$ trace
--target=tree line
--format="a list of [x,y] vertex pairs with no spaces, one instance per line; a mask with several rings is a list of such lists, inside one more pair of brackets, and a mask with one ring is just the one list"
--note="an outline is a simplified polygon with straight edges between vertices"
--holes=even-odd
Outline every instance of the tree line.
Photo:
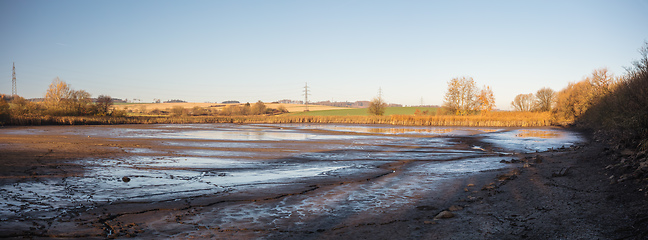
[[4,97],[0,99],[0,123],[6,121],[11,117],[28,116],[26,117],[39,116],[115,116],[123,116],[123,112],[113,110],[113,101],[111,97],[106,95],[100,95],[95,99],[91,98],[91,94],[84,90],[76,90],[66,83],[57,77],[51,83],[47,91],[43,103],[38,103],[29,101],[20,96]]
[[[52,82],[46,92],[43,102],[33,102],[19,96],[14,96],[8,97],[3,95],[0,98],[0,125],[9,122],[10,118],[27,117],[66,116],[96,116],[123,117],[127,115],[127,111],[115,109],[113,100],[110,96],[104,95],[100,95],[96,98],[92,98],[91,94],[84,90],[75,90],[68,84],[57,77]],[[197,107],[189,109],[179,106],[174,107],[164,111],[157,109],[147,112],[150,114],[157,115],[180,116],[236,116],[259,115],[272,115],[276,114],[287,113],[288,111],[284,106],[280,106],[276,109],[266,107],[263,102],[259,101],[256,104],[236,104],[228,105],[220,110]],[[145,112],[145,108],[140,112]]]

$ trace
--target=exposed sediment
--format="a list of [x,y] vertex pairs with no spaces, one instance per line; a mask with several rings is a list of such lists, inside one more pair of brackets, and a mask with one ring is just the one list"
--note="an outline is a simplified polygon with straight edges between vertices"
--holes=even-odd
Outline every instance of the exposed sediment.
[[[504,154],[480,137],[458,138],[453,140],[472,157],[484,152],[483,157],[492,158],[502,166],[439,178],[425,168],[437,162],[418,159],[382,160],[361,171],[344,174],[335,171],[315,179],[306,178],[282,184],[275,182],[262,189],[252,185],[233,188],[223,187],[213,193],[180,195],[172,198],[137,198],[106,202],[73,197],[75,204],[60,211],[23,212],[21,216],[10,216],[0,220],[0,236],[5,237],[30,237],[117,238],[131,237],[154,238],[305,239],[371,238],[376,239],[515,239],[523,238],[566,239],[590,238],[609,239],[619,238],[640,239],[647,236],[646,196],[630,181],[611,184],[605,166],[609,165],[605,145],[597,142],[536,153]],[[131,138],[70,134],[61,134],[61,127],[46,127],[52,129],[30,135],[20,134],[3,134],[0,140],[2,167],[0,171],[0,182],[5,186],[26,182],[79,181],[86,171],[85,159],[119,159],[136,155],[152,158],[157,156],[190,157],[181,146],[162,144],[159,139]],[[138,184],[138,175],[131,175],[128,183],[119,176],[114,176],[111,183]],[[278,160],[290,163],[313,162],[310,158],[282,157]],[[356,153],[355,149],[330,152],[335,155]],[[281,149],[260,148],[277,154],[283,157]],[[52,199],[45,196],[40,199],[30,199],[35,204]],[[214,148],[199,145],[190,145],[199,150]],[[440,154],[438,149],[424,149],[434,154]],[[370,154],[390,154],[371,149]],[[224,151],[235,151],[235,148],[218,148]],[[413,145],[402,151],[417,150]]]

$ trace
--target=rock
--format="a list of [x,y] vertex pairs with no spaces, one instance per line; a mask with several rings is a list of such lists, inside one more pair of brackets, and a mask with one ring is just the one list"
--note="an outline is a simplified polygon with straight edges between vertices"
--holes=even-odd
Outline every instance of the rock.
[[456,215],[450,211],[443,211],[441,212],[434,217],[435,220],[441,219],[445,219],[454,217]]
[[501,160],[500,163],[504,163],[509,164],[512,162],[505,160]]
[[476,185],[474,184],[470,183],[472,184],[468,184],[467,187],[473,187]]
[[427,220],[423,222],[425,223],[423,224],[437,224],[437,222],[435,221],[431,221]]
[[131,180],[129,177],[125,176],[123,178],[122,176],[122,181],[125,182],[130,182]]
[[458,211],[463,209],[463,207],[461,206],[456,205],[452,205],[452,206],[448,208],[448,210],[453,212]]
[[491,182],[490,184],[486,185],[483,186],[481,190],[494,190],[495,188],[495,183]]

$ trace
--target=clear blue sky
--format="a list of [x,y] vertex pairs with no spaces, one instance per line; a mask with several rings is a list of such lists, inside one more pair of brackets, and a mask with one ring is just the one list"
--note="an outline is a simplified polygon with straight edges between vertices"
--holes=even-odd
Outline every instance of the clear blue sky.
[[0,80],[0,93],[11,94],[11,64],[16,63],[19,95],[29,98],[42,97],[51,81],[58,76],[76,89],[83,89],[95,96],[101,94],[150,102],[155,98],[205,102],[236,100],[244,102],[302,99],[303,85],[308,82],[312,100],[352,101],[369,99],[377,95],[379,87],[388,102],[410,105],[427,104],[442,104],[448,81],[454,77],[471,76],[480,85],[490,85],[494,91],[498,108],[509,109],[515,94],[534,92],[545,86],[559,91],[570,82],[580,80],[594,69],[604,67],[619,75],[639,57],[638,50],[648,38],[648,1],[319,1],[24,1],[2,0],[0,4]]

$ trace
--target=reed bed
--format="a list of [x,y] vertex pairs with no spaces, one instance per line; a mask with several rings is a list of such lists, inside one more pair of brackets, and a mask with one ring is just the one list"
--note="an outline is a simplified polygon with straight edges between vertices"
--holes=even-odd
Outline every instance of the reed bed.
[[550,113],[508,112],[493,112],[476,115],[462,116],[443,115],[439,116],[425,116],[403,115],[381,116],[292,116],[288,115],[270,116],[183,116],[179,117],[157,116],[104,117],[98,116],[47,116],[17,117],[11,118],[6,125],[99,125],[122,124],[182,124],[205,123],[271,123],[275,124],[290,123],[325,123],[348,124],[379,124],[421,126],[460,126],[483,127],[539,127],[552,125],[552,118]]

